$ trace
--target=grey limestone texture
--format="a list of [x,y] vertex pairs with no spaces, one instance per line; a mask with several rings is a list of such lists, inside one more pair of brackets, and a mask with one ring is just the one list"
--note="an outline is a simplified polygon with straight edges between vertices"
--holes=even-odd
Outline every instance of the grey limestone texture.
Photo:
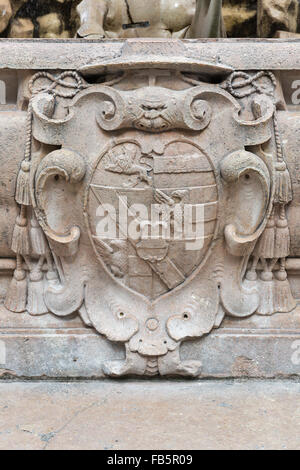
[[[0,160],[2,167],[0,194],[0,318],[1,376],[24,378],[80,378],[132,376],[245,377],[266,378],[299,376],[300,231],[299,226],[300,188],[299,171],[299,41],[290,39],[254,40],[176,40],[162,37],[121,40],[0,40]],[[181,232],[175,222],[176,208],[185,211],[187,206],[203,209],[202,232],[190,235]],[[109,223],[117,221],[118,233],[101,233],[107,205],[115,211],[116,217],[109,214]],[[137,224],[137,232],[126,233],[117,218],[125,210],[128,221]],[[132,209],[136,202],[147,210],[140,215]],[[152,217],[152,206],[163,219],[157,223]],[[170,219],[170,233],[163,232]],[[157,226],[164,229],[156,235]]]
[[0,383],[0,450],[27,450],[173,450],[300,450],[300,413],[299,400],[300,386],[298,382],[288,381],[250,381],[243,382],[221,381],[187,381],[129,381],[113,382],[109,380],[103,382],[55,383],[47,382],[25,383]]

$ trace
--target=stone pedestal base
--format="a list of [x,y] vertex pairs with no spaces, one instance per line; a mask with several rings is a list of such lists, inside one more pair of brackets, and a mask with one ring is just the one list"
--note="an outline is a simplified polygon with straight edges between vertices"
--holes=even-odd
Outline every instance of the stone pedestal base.
[[[28,323],[26,314],[21,315],[12,321],[11,315],[1,308],[2,325],[0,331],[0,378],[53,379],[95,379],[104,378],[103,364],[108,361],[125,359],[124,347],[110,343],[91,329],[87,329],[80,321],[73,319],[63,326],[60,321],[49,315],[41,319],[32,319]],[[300,306],[291,314],[277,314],[271,317],[255,316],[248,320],[235,321],[226,321],[222,327],[200,341],[185,342],[181,349],[181,360],[196,360],[202,363],[201,378],[283,378],[300,376]]]

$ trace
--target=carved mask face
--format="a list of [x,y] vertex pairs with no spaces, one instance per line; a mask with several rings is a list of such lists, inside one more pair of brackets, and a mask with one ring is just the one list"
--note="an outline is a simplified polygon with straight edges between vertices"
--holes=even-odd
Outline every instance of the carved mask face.
[[161,94],[157,93],[155,89],[148,92],[148,96],[139,99],[137,105],[137,117],[134,124],[135,127],[140,130],[151,129],[154,131],[161,131],[166,130],[170,127],[170,123],[168,119],[168,110],[170,103],[165,101],[164,97]]
[[160,101],[154,101],[149,100],[139,105],[143,113],[142,117],[137,120],[135,124],[136,128],[141,129],[151,127],[154,129],[163,129],[168,127],[168,123],[164,116],[164,113],[168,106]]

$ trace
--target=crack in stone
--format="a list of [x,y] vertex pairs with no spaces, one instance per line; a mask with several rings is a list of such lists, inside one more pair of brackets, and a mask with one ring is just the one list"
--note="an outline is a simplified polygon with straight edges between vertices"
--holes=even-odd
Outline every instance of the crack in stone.
[[44,445],[43,450],[47,450],[48,445],[50,444],[54,437],[56,437],[64,430],[65,430],[68,425],[81,414],[87,411],[99,403],[100,402],[95,402],[90,405],[89,405],[82,409],[74,413],[74,414],[62,427],[55,431],[51,432],[47,434],[40,434],[40,437],[43,442],[45,442],[45,447]]

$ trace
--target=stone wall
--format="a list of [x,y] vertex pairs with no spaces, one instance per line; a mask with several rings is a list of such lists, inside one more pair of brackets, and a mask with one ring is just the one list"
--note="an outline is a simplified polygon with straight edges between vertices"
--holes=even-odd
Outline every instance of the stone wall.
[[[76,35],[78,20],[76,12],[76,7],[81,0],[0,0],[0,28],[0,37],[27,38],[35,37],[48,38],[70,38]],[[299,0],[223,0],[223,11],[228,37],[273,37],[277,30],[300,31],[298,16],[298,6]]]

